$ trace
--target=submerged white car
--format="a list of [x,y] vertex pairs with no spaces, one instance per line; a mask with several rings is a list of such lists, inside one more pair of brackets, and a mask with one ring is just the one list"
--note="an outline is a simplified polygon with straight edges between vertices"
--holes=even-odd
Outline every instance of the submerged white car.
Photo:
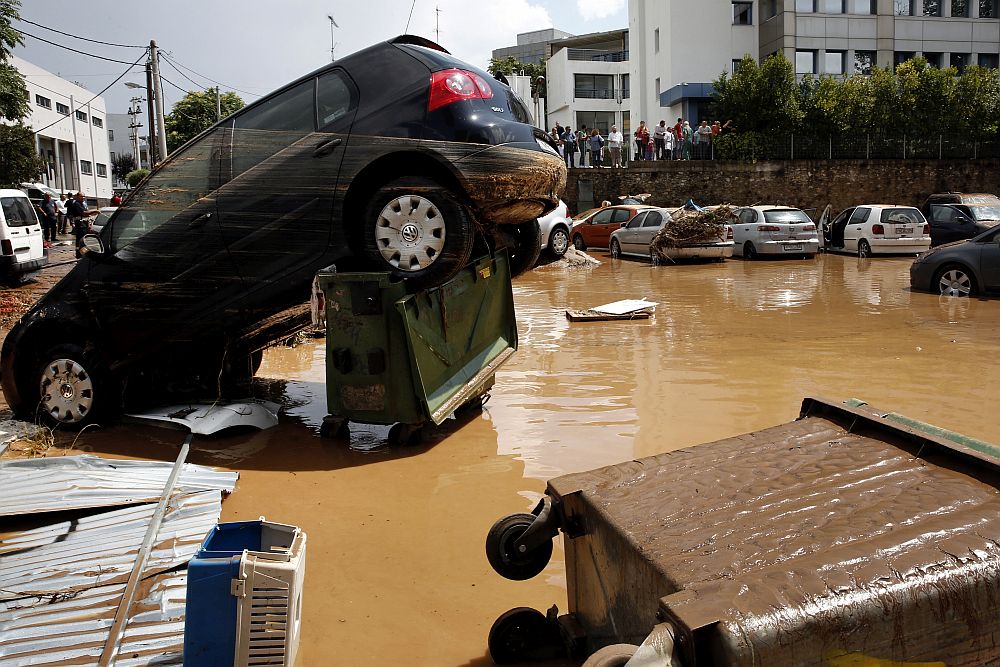
[[560,200],[558,207],[548,214],[538,219],[540,229],[541,247],[543,251],[548,250],[551,255],[557,259],[562,257],[566,253],[570,243],[570,230],[571,222],[568,216],[568,210],[566,204]]
[[820,245],[816,225],[804,212],[797,208],[771,205],[758,205],[739,209],[736,214],[738,220],[733,224],[735,245],[734,254],[751,260],[763,256],[814,257],[819,250]]
[[867,257],[876,254],[917,254],[927,251],[931,245],[930,227],[922,213],[915,207],[878,204],[858,206],[846,209],[829,221],[829,205],[819,221],[823,233],[824,250],[834,252],[856,253],[860,257]]
[[[653,208],[638,213],[625,225],[611,234],[609,246],[610,253],[613,258],[624,256],[646,257],[656,264],[660,259],[650,245],[659,231],[671,221],[671,214],[679,209]],[[733,255],[733,228],[729,225],[724,225],[722,234],[718,237],[685,244],[665,251],[666,256],[670,259],[714,259],[723,260]]]

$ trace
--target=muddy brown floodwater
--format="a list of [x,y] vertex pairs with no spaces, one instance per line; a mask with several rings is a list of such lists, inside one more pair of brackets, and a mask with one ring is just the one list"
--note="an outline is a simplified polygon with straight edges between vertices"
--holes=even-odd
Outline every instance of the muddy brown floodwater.
[[[1000,301],[943,298],[908,291],[908,260],[825,256],[810,261],[744,262],[658,267],[596,255],[605,263],[594,269],[565,270],[554,265],[528,273],[515,283],[521,349],[501,374],[484,413],[463,424],[455,423],[419,447],[385,449],[385,427],[355,427],[350,443],[321,440],[316,433],[325,410],[323,340],[266,352],[260,376],[285,379],[286,412],[280,427],[260,433],[196,439],[191,461],[240,470],[238,490],[224,502],[223,520],[265,517],[302,526],[310,536],[299,665],[489,665],[485,639],[495,617],[513,606],[566,607],[564,560],[559,547],[544,574],[527,582],[505,581],[489,568],[482,545],[491,523],[505,514],[530,510],[551,477],[719,439],[795,419],[802,396],[818,395],[840,400],[852,397],[985,440],[1000,442],[1000,424],[988,406],[1000,387],[994,359],[1000,358]],[[183,436],[175,432],[126,425],[82,435],[78,444],[95,453],[172,460]],[[583,309],[618,299],[643,297],[660,302],[655,318],[646,322],[568,323],[565,308]]]

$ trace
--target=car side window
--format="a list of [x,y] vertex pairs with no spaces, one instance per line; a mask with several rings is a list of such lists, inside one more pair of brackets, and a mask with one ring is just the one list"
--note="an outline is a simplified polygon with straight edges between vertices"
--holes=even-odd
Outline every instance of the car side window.
[[746,224],[753,224],[753,216],[754,212],[753,209],[744,209],[738,213],[738,217],[741,223]]
[[851,216],[848,224],[860,224],[865,222],[868,218],[870,214],[870,209],[866,208],[857,208]]
[[591,224],[607,224],[611,222],[612,215],[615,211],[611,209],[607,209],[597,213],[591,220]]
[[643,225],[642,224],[643,220],[649,215],[647,214],[639,214],[629,221],[625,228],[632,229],[636,229]]
[[833,220],[833,224],[842,223],[846,224],[847,221],[850,217],[857,209],[848,209],[842,212]]
[[337,69],[320,76],[317,81],[316,100],[317,127],[322,131],[331,132],[344,132],[349,131],[352,112],[357,105],[357,96],[354,91],[354,87],[345,74]]
[[615,209],[612,216],[611,221],[613,223],[622,223],[628,220],[631,216],[632,212],[627,209]]
[[272,130],[306,133],[314,132],[315,124],[313,99],[315,84],[315,79],[309,79],[274,97],[240,112],[235,119],[235,128],[242,129]]
[[955,222],[956,212],[952,206],[944,205],[931,205],[931,219],[937,222],[946,223],[950,223]]
[[653,211],[647,214],[642,224],[643,227],[659,227],[663,220],[662,215],[658,212]]

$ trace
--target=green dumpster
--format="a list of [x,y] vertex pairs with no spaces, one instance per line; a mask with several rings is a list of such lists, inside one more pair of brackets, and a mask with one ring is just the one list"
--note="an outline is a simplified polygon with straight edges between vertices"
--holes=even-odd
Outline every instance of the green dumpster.
[[504,251],[472,262],[449,282],[430,290],[412,291],[405,281],[393,281],[388,273],[320,273],[318,282],[325,297],[327,328],[327,416],[322,431],[324,435],[345,435],[348,421],[378,424],[396,424],[389,440],[406,441],[427,422],[440,424],[459,408],[478,404],[493,385],[496,370],[512,356],[518,345],[508,258]]

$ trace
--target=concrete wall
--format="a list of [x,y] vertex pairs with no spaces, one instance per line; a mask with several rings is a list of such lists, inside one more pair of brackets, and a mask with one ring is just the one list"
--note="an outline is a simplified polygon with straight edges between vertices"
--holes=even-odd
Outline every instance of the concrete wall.
[[633,166],[625,170],[573,169],[570,173],[563,198],[572,214],[589,207],[589,202],[577,202],[578,180],[589,180],[593,187],[595,206],[605,199],[617,204],[619,195],[646,193],[653,194],[645,203],[664,206],[678,206],[692,198],[699,204],[731,203],[744,206],[757,203],[789,205],[805,209],[815,216],[829,203],[838,211],[848,206],[869,203],[888,203],[920,205],[930,193],[953,191],[997,193],[1000,189],[1000,160],[869,160],[807,161],[803,160],[750,163],[699,161],[661,163]]

